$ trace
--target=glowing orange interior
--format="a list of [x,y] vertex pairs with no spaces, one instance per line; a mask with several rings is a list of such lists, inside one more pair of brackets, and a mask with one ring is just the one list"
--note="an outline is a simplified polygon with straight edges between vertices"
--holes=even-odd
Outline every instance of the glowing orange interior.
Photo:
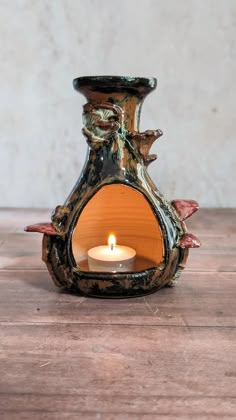
[[164,254],[163,236],[157,219],[154,214],[152,209],[145,197],[138,191],[130,187],[120,184],[111,184],[103,187],[92,197],[83,210],[78,219],[72,238],[72,249],[75,260],[78,264],[87,259],[87,253],[90,248],[101,245],[107,244],[109,234],[113,233],[116,237],[116,244],[128,246],[134,249],[138,256],[146,258],[153,261],[157,265],[162,262]]

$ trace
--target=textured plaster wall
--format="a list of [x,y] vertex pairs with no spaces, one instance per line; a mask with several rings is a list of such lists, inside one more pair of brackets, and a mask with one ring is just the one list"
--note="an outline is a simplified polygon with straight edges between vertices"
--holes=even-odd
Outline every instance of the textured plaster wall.
[[161,128],[165,135],[153,145],[152,152],[159,155],[158,161],[152,164],[149,171],[161,191],[169,198],[196,198],[202,206],[236,206],[236,149],[235,144],[236,96],[236,0],[118,0],[0,0],[0,52],[1,57],[0,124],[0,206],[53,206],[63,203],[80,173],[86,154],[86,142],[82,135],[81,107],[85,99],[72,89],[72,79],[77,76],[106,74],[140,76],[157,76],[159,84],[158,89],[148,97],[143,107],[141,129]]

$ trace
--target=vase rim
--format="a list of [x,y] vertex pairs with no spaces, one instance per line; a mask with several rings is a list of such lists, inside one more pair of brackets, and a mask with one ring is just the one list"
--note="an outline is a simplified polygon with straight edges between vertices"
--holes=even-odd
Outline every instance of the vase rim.
[[140,95],[146,95],[155,89],[157,85],[157,79],[154,77],[142,77],[120,76],[111,76],[106,75],[102,76],[86,76],[75,78],[73,81],[73,85],[75,90],[83,92],[84,89],[93,91],[108,92],[117,92],[128,91],[135,94]]

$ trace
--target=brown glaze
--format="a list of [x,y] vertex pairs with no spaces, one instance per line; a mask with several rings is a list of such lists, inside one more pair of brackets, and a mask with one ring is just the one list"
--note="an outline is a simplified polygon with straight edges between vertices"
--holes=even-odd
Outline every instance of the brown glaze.
[[[185,265],[189,248],[199,246],[199,241],[192,235],[187,233],[183,220],[192,214],[198,209],[197,202],[180,200],[170,203],[166,200],[153,183],[147,171],[147,166],[156,159],[156,155],[148,154],[153,143],[162,134],[161,130],[148,130],[143,133],[139,133],[140,110],[145,96],[156,88],[156,79],[102,76],[100,77],[82,77],[74,80],[74,88],[84,94],[87,100],[83,113],[84,123],[83,133],[89,146],[88,157],[81,175],[71,193],[63,206],[57,206],[52,216],[52,223],[55,234],[46,232],[43,241],[43,258],[56,285],[63,286],[70,290],[93,296],[112,297],[126,297],[151,293],[166,285],[173,286]],[[131,221],[138,222],[136,201],[131,199],[131,191],[136,190],[147,203],[157,224],[158,239],[161,245],[160,252],[161,258],[153,261],[152,251],[142,250],[148,265],[137,264],[134,272],[105,273],[88,271],[85,256],[91,242],[82,241],[85,235],[96,238],[98,230],[103,236],[103,220],[98,220],[96,207],[89,213],[84,212],[87,206],[92,205],[92,199],[106,187],[115,185],[126,186],[128,209],[121,222],[129,229],[129,236],[119,229],[124,241],[138,247],[139,241],[145,246],[145,239],[135,239],[135,235],[145,229],[145,219],[138,225]],[[119,210],[121,201],[117,201],[116,207],[104,216],[114,222],[120,217]],[[83,262],[78,265],[72,248],[84,250],[81,256]],[[87,214],[93,215],[85,217],[82,229],[78,230],[82,216]],[[107,202],[114,202],[114,193],[112,193]],[[147,227],[146,233],[153,228]],[[73,237],[77,238],[73,246]],[[139,259],[143,257],[141,252]]]

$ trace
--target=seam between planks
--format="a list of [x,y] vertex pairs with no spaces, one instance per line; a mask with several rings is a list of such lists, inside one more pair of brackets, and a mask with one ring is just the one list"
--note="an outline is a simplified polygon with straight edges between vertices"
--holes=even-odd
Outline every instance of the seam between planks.
[[[201,395],[197,394],[191,395],[178,395],[180,394],[174,395],[149,394],[144,396],[147,400],[155,397],[162,399],[182,399],[186,400],[199,399],[199,398],[204,399],[236,399],[236,395],[227,395],[223,396],[215,395]],[[32,392],[34,393],[26,392],[14,392],[8,393],[10,392],[0,391],[0,395],[24,396],[34,396],[36,395],[42,397],[65,397],[67,396],[74,397],[82,396],[87,397],[91,395],[88,393],[65,393],[53,393],[47,394],[49,393]],[[115,392],[115,394],[103,394],[102,395],[106,397],[112,397],[113,395],[126,398],[127,397],[127,393],[124,394]],[[140,394],[135,392],[135,397],[141,397],[145,394]],[[94,393],[93,395],[99,397],[101,394],[98,394]]]
[[20,321],[0,321],[0,326],[7,326],[11,327],[18,326],[52,326],[69,325],[67,326],[74,325],[82,326],[103,327],[121,327],[119,326],[132,328],[135,327],[139,327],[145,328],[149,327],[156,328],[173,328],[192,329],[196,328],[201,329],[236,329],[236,326],[228,325],[190,325],[168,324],[137,324],[129,323],[131,324],[117,323],[106,323],[74,322],[63,321],[61,322],[55,321],[57,322],[45,321],[40,322],[38,321],[34,322]]

